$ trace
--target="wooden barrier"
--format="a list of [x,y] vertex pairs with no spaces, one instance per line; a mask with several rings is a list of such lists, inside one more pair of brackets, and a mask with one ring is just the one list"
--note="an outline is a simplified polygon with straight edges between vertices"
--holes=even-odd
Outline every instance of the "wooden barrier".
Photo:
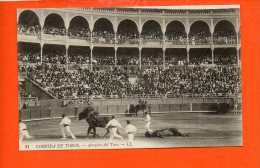
[[[24,109],[20,110],[20,119],[23,120],[29,120],[27,121],[34,120],[47,119],[56,118],[60,118],[62,114],[66,114],[68,116],[73,116],[75,117],[87,107],[85,106],[72,106],[68,107],[54,107],[42,108]],[[217,111],[217,109],[225,109],[221,107],[230,107],[229,111],[233,110],[228,103],[182,103],[180,104],[151,104],[151,112],[154,113],[163,113],[184,112],[204,112]],[[122,114],[126,114],[128,111],[129,106],[127,105],[99,105],[97,106],[95,105],[92,107],[102,115]],[[239,103],[238,106],[238,110],[241,111],[242,105],[241,107],[241,103]]]

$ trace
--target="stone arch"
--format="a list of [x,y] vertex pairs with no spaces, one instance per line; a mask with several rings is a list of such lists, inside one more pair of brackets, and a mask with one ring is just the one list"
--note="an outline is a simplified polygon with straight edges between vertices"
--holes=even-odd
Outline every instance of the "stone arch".
[[197,21],[193,21],[190,25],[189,34],[193,31],[191,30],[195,30],[191,28],[196,28],[196,26],[202,26],[204,27],[199,27],[199,30],[206,29],[210,34],[210,25],[206,22],[202,20],[195,20]]
[[208,46],[211,42],[211,33],[209,25],[204,21],[196,20],[198,21],[193,22],[190,27],[189,35],[188,36],[190,40],[189,41],[190,44],[193,45],[203,45],[208,44]]
[[[141,35],[144,39],[145,38],[149,36],[152,36],[150,37],[155,36],[152,38],[162,39],[162,29],[161,24],[154,20],[149,20],[145,22],[142,27]],[[154,32],[155,30],[154,35],[151,34],[153,30]]]
[[177,38],[177,37],[180,38],[186,39],[187,34],[186,36],[185,24],[184,26],[183,22],[176,20],[174,20],[170,22],[166,25],[166,30],[165,35],[168,39]]
[[[123,17],[125,18],[117,18],[118,23],[117,27],[119,27],[120,23],[125,21],[126,20],[130,20],[128,21],[134,22],[137,27],[137,30],[139,30],[138,27],[138,20],[136,19],[131,18],[127,18]],[[118,31],[118,28],[117,29]]]
[[27,10],[25,10],[21,12],[18,19],[18,24],[28,23],[34,25],[40,25],[40,21],[38,16],[37,13],[33,12],[35,11]]
[[88,21],[83,17],[81,16],[76,16],[72,18],[69,24],[68,33],[69,36],[72,36],[77,38],[81,38],[90,37],[90,30]]
[[135,22],[129,19],[124,19],[126,20],[122,20],[118,25],[117,32],[118,35],[123,35],[121,36],[127,35],[128,37],[126,38],[135,39],[133,38],[138,38],[138,28]]
[[236,31],[233,23],[227,20],[221,20],[215,24],[213,36],[214,42],[214,44],[236,44],[237,42],[237,36]]
[[216,20],[214,23],[214,32],[216,27],[219,23],[223,22],[222,23],[224,22],[228,24],[231,24],[233,27],[235,31],[236,26],[235,21],[234,21],[230,19],[218,19],[220,20]]
[[189,29],[189,33],[193,24],[194,26],[194,23],[198,23],[196,22],[202,23],[202,22],[206,24],[207,24],[207,25],[210,31],[210,20],[209,20],[204,19],[206,20],[202,19],[191,20],[190,18],[190,21],[189,26],[190,24]]
[[52,13],[48,15],[45,19],[43,29],[44,29],[44,33],[46,34],[61,35],[65,35],[65,23],[63,19],[60,15],[55,13]]
[[103,21],[107,23],[107,25],[108,23],[110,27],[111,25],[113,32],[114,30],[114,26],[113,22],[110,18],[104,17],[97,17],[99,18],[94,18],[93,23],[93,32],[98,23]]
[[78,24],[78,26],[80,22],[83,23],[82,26],[83,27],[89,28],[89,23],[87,19],[85,17],[81,16],[75,16],[72,18],[71,19],[69,22],[69,28],[73,26],[72,24]]

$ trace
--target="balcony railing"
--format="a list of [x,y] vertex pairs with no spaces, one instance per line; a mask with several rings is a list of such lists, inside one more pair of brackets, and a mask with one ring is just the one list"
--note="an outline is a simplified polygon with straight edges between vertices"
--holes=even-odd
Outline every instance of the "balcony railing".
[[98,44],[114,44],[115,42],[115,40],[110,38],[97,37],[93,37],[93,38],[92,42]]
[[165,40],[165,44],[168,45],[186,45],[187,43],[186,44],[186,39],[182,40]]
[[118,42],[118,44],[127,44],[125,45],[130,44],[138,44],[139,43],[139,39],[119,39]]
[[52,40],[65,40],[66,38],[66,36],[62,35],[48,34],[44,34],[43,33],[42,38]]
[[143,45],[162,45],[163,44],[163,40],[161,39],[143,39],[142,42]]
[[36,36],[40,37],[40,33],[38,32],[39,33],[35,32],[28,32],[18,31],[18,34],[21,35],[35,36]]
[[189,44],[192,45],[210,45],[211,44],[211,40],[209,39],[200,39],[196,40],[189,40]]
[[92,40],[90,39],[92,38],[88,37],[74,36],[68,36],[69,39],[76,39],[81,40],[85,40],[90,42]]
[[228,45],[237,44],[237,39],[229,39],[222,38],[218,39],[214,39],[213,42],[215,45]]
[[[116,42],[114,38],[94,37],[92,39],[92,43],[97,44],[110,44],[131,45],[135,45],[139,44],[140,41],[142,45],[162,45],[164,44],[164,40],[160,39],[117,39],[117,41]],[[91,37],[70,36],[61,35],[51,34],[42,34],[42,36],[41,35],[40,33],[24,32],[18,31],[18,35],[36,36],[40,39],[42,37],[42,39],[53,40],[63,40],[65,41],[66,39],[71,40],[83,40],[86,42],[90,43],[91,41]],[[232,45],[237,44],[237,39],[235,38],[228,38],[224,37],[216,38],[214,37],[213,41],[209,38],[201,39],[192,40],[194,39],[189,39],[188,43],[190,44],[188,45],[211,45],[212,43],[215,45]],[[165,40],[165,44],[168,45],[187,45],[187,43],[186,39],[182,39],[184,40]]]

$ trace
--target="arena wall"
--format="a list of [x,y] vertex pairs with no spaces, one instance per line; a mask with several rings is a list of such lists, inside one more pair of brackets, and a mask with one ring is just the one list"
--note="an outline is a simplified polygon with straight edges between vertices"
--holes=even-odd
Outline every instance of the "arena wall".
[[[221,112],[225,113],[227,112],[231,112],[232,108],[231,104],[227,103],[173,103],[169,104],[151,104],[151,109],[152,113],[163,113],[186,112]],[[72,106],[68,107],[58,107],[38,108],[34,108],[24,109],[20,110],[20,119],[23,120],[37,120],[57,118],[61,117],[61,114],[65,114],[68,116],[76,116],[87,106]],[[113,115],[119,114],[123,115],[128,113],[128,110],[129,106],[127,105],[94,105],[94,110],[98,111],[101,115],[110,115],[115,114]],[[239,103],[238,106],[238,110],[241,110],[241,103]],[[218,111],[224,109],[223,107],[229,108],[225,111]],[[141,112],[138,113],[141,114]]]

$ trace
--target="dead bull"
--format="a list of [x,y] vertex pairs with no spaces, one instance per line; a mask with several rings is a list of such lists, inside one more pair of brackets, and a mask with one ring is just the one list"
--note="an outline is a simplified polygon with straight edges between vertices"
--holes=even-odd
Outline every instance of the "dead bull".
[[159,137],[161,138],[169,136],[188,136],[186,135],[181,133],[175,128],[166,128],[164,129],[156,130],[152,132],[148,132],[148,130],[145,134],[146,137]]

